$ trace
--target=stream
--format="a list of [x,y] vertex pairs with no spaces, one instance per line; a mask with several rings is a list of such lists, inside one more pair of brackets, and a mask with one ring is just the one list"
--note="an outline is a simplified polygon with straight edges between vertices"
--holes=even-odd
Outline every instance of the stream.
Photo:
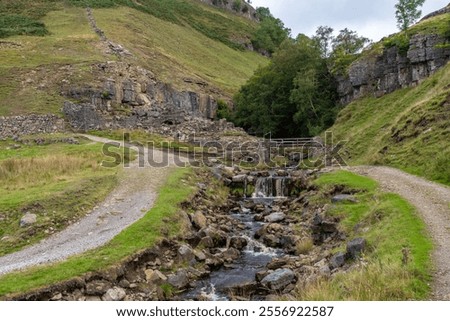
[[[218,270],[211,273],[208,278],[198,281],[196,286],[185,293],[182,297],[185,300],[197,300],[200,298],[204,300],[219,301],[230,300],[230,292],[236,287],[244,288],[246,284],[250,286],[255,283],[256,273],[264,269],[274,258],[285,256],[284,250],[276,249],[267,246],[255,238],[255,233],[268,223],[260,222],[254,218],[258,215],[244,206],[250,202],[257,204],[261,204],[268,208],[276,201],[285,199],[286,187],[286,181],[290,178],[282,177],[271,177],[260,177],[255,182],[255,190],[252,198],[244,198],[240,200],[240,211],[228,213],[232,218],[245,225],[245,229],[240,233],[234,236],[244,237],[247,241],[247,245],[242,251],[240,257],[230,264],[226,264]],[[254,295],[251,300],[263,300],[265,296]]]

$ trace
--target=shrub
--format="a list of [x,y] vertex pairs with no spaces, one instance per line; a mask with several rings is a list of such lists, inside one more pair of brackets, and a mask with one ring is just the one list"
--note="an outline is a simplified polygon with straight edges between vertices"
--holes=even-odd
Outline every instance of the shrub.
[[25,16],[12,14],[0,14],[0,38],[4,38],[16,35],[22,35],[43,36],[49,33],[48,32],[44,24]]

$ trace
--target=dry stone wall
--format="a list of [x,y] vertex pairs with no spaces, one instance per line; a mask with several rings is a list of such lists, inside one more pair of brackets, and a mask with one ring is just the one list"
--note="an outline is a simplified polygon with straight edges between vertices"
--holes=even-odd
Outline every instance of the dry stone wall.
[[66,128],[64,120],[58,116],[49,114],[50,115],[28,115],[22,116],[0,117],[0,139],[14,138],[26,135],[39,134],[47,134],[51,133],[64,132]]

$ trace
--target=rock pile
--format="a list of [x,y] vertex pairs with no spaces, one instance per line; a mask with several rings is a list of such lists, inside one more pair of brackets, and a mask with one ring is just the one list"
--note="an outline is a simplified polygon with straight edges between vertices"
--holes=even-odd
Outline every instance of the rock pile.
[[49,114],[47,115],[26,115],[22,116],[0,117],[0,139],[13,138],[17,138],[24,135],[56,133],[65,131],[66,127],[64,120],[55,115]]

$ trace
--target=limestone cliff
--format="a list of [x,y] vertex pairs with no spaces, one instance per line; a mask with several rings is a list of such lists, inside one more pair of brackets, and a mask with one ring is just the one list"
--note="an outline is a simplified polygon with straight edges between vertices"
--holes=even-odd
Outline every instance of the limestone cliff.
[[202,2],[221,8],[234,12],[247,18],[251,20],[258,21],[256,14],[256,10],[245,0],[199,0]]
[[[406,50],[397,46],[383,46],[380,52],[370,51],[362,54],[361,58],[351,64],[346,75],[338,75],[338,92],[340,96],[340,102],[345,105],[358,98],[368,95],[373,95],[377,97],[394,91],[398,89],[416,85],[421,81],[434,73],[440,68],[446,65],[450,56],[450,40],[447,34],[436,32],[426,32],[418,32],[409,37],[409,45]],[[450,28],[450,5],[445,8],[429,15],[427,19],[445,15],[445,23],[448,23]]]
[[179,91],[168,85],[157,80],[152,73],[145,69],[120,62],[109,62],[93,66],[97,80],[96,84],[85,87],[68,87],[63,94],[71,100],[66,101],[62,110],[66,119],[75,130],[85,130],[115,128],[134,128],[151,129],[165,124],[170,125],[178,124],[190,118],[214,119],[217,105],[212,96],[188,91]]

